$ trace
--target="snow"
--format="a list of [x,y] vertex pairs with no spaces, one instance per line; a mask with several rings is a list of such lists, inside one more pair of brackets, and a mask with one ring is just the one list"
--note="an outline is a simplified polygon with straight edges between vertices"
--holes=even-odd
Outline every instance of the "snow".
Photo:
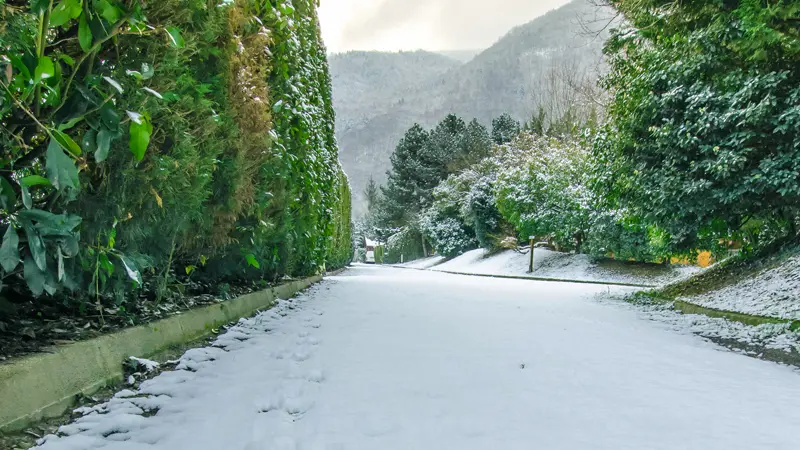
[[629,288],[475,277],[361,265],[325,281],[298,298],[232,326],[209,347],[186,351],[177,368],[142,383],[137,391],[126,390],[61,430],[62,436],[46,436],[41,447],[46,450],[232,449],[239,450],[295,449],[399,450],[540,449],[546,450],[623,449],[795,449],[800,420],[800,374],[787,367],[729,352],[688,332],[675,332],[669,323],[650,320],[643,310],[612,300],[596,301],[597,295],[613,296],[633,291]]
[[427,269],[433,267],[446,261],[446,258],[442,256],[431,256],[433,257],[424,258],[401,264],[397,266],[417,269]]
[[800,255],[787,259],[778,265],[732,285],[700,295],[680,298],[685,301],[710,308],[785,319],[800,320]]
[[653,265],[647,266],[633,266],[627,267],[619,264],[600,266],[587,255],[561,253],[538,247],[534,253],[534,273],[528,273],[530,254],[509,250],[505,250],[493,255],[484,249],[473,250],[432,269],[440,271],[490,275],[528,276],[569,280],[613,282],[653,285],[664,284],[700,271],[700,268],[691,266],[673,266],[665,267]]
[[156,371],[160,367],[159,363],[148,359],[138,358],[139,357],[130,356],[129,359],[136,363],[137,367],[143,367],[148,373]]
[[662,323],[671,330],[685,333],[689,333],[712,339],[735,341],[746,346],[754,346],[758,348],[781,350],[788,353],[793,352],[800,352],[800,330],[792,331],[789,323],[775,323],[753,326],[720,318],[716,318],[700,314],[685,314],[675,310],[671,304],[658,301],[633,305],[627,304],[620,295],[604,295],[597,297],[601,301],[612,301],[619,306],[631,308],[636,311],[640,317]]

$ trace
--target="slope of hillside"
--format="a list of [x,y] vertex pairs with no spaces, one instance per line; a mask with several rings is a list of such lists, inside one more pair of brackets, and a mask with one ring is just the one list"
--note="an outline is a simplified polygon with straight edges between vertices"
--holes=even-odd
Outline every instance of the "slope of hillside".
[[385,52],[376,52],[352,51],[350,52],[331,55],[329,61],[332,77],[334,102],[337,115],[337,132],[341,134],[361,124],[394,106],[398,98],[411,89],[429,82],[434,79],[461,65],[459,61],[440,54],[423,51],[391,53]]
[[[573,71],[590,69],[599,65],[602,59],[603,37],[588,37],[579,23],[586,16],[596,17],[597,9],[586,0],[574,1],[511,31],[494,45],[476,56],[467,63],[444,70],[435,77],[426,79],[434,70],[425,70],[419,77],[402,70],[404,76],[390,79],[372,91],[358,86],[358,82],[349,79],[359,67],[338,65],[335,57],[331,60],[334,88],[334,103],[338,113],[337,136],[341,150],[341,160],[353,186],[355,216],[364,212],[363,190],[370,176],[380,182],[384,180],[391,153],[404,132],[416,122],[428,127],[433,126],[449,113],[456,113],[467,120],[475,118],[488,126],[493,118],[507,112],[520,119],[528,118],[547,98],[544,77],[554,65],[568,66]],[[364,58],[376,59],[361,62],[361,67],[374,67],[392,59],[383,55],[363,54]],[[376,102],[363,101],[366,91],[374,92],[365,96],[375,98]],[[389,105],[385,100],[387,92],[396,100]],[[391,68],[392,74],[400,74],[399,69]]]
[[476,56],[482,52],[482,50],[451,50],[437,51],[437,53],[456,60],[463,63],[466,63],[472,60]]

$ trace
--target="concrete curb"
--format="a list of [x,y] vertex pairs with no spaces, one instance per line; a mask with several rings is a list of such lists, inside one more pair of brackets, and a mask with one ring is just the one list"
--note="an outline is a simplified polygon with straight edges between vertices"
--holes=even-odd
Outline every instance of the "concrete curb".
[[88,395],[111,383],[121,381],[123,374],[123,361],[130,356],[149,357],[172,346],[190,342],[210,334],[212,329],[251,315],[259,310],[271,308],[277,298],[289,298],[324,278],[321,274],[301,280],[291,281],[275,287],[245,295],[232,300],[192,310],[145,325],[129,328],[110,334],[56,348],[53,353],[31,355],[0,364],[0,432],[19,430],[44,418],[60,416],[73,405],[78,394]]
[[524,276],[502,275],[482,274],[462,272],[431,269],[425,269],[393,265],[389,265],[389,267],[411,270],[429,271],[434,272],[471,276],[493,278],[526,280],[535,281],[569,283],[587,284],[628,287],[647,288],[654,288],[658,286],[652,285],[618,282],[611,282],[595,281],[568,279],[563,279],[543,277]]

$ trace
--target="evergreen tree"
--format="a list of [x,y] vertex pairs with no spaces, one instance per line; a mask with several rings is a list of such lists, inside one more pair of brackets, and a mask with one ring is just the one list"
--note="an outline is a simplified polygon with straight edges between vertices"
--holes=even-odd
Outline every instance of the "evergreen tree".
[[432,188],[438,183],[430,181],[427,168],[422,161],[421,156],[429,140],[429,133],[418,124],[414,124],[406,133],[397,146],[391,157],[391,170],[387,172],[388,178],[387,185],[380,188],[382,193],[380,225],[384,227],[399,227],[404,225],[430,202]]
[[379,194],[378,186],[377,185],[372,177],[370,177],[366,188],[364,192],[368,207],[369,210],[373,210],[377,206]]
[[495,144],[502,145],[511,142],[520,132],[520,123],[512,118],[509,114],[505,113],[492,121],[492,139]]
[[462,153],[461,158],[463,162],[452,172],[460,171],[486,157],[490,154],[492,148],[493,142],[487,129],[474,118],[468,125],[462,143]]
[[463,154],[463,144],[467,129],[465,122],[455,114],[450,114],[430,133],[430,137],[422,155],[426,168],[426,175],[432,183],[431,189],[447,177]]

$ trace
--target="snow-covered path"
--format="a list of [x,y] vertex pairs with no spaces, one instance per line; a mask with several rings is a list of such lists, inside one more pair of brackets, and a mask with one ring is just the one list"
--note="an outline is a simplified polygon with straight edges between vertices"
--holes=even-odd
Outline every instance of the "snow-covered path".
[[[145,383],[136,397],[126,391],[97,411],[62,429],[69,437],[48,437],[44,450],[63,449],[321,450],[616,449],[796,449],[800,420],[800,374],[788,368],[726,351],[695,336],[676,333],[657,323],[643,320],[633,310],[595,301],[591,297],[609,287],[481,278],[388,268],[360,266],[321,284],[299,299],[245,322],[219,340],[216,348],[193,350],[183,358],[182,369],[165,373]],[[161,409],[154,415],[140,412],[155,406]]]

